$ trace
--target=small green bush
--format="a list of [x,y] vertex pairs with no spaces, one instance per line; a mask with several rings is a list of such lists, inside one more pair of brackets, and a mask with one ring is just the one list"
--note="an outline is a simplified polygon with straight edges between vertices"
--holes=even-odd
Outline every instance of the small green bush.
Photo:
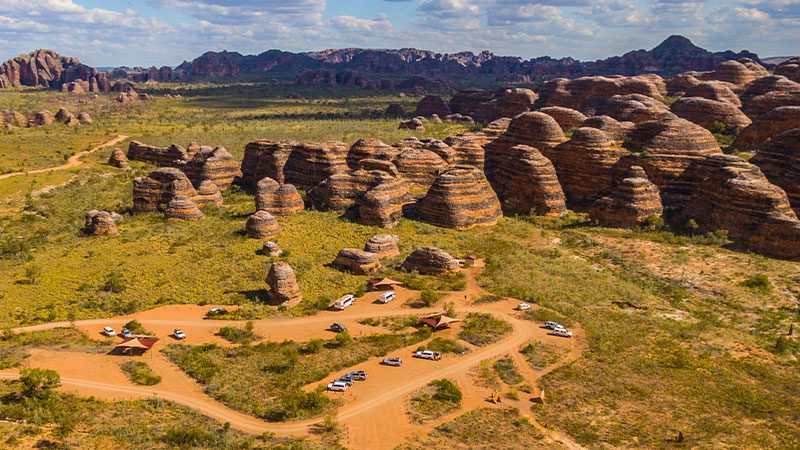
[[749,275],[745,280],[740,283],[742,286],[746,287],[759,294],[766,294],[772,291],[773,287],[772,283],[766,275],[758,273],[758,274]]
[[244,328],[241,328],[230,326],[221,327],[217,334],[232,343],[246,345],[250,344],[258,338],[254,332],[254,326],[252,321],[247,321]]
[[512,328],[510,324],[489,314],[479,313],[470,313],[464,323],[463,329],[459,335],[460,338],[474,345],[481,346],[491,344],[510,332]]
[[60,386],[61,382],[59,374],[55,371],[49,369],[31,368],[27,368],[20,371],[20,380],[22,384],[22,392],[26,397],[33,398],[45,398],[50,396],[53,389]]
[[460,355],[465,354],[469,351],[469,349],[455,341],[446,338],[436,337],[427,344],[423,349],[426,349],[442,353],[448,353]]
[[150,386],[155,385],[161,382],[162,378],[160,375],[154,374],[152,370],[145,362],[137,361],[127,361],[120,366],[123,371],[133,383],[141,385]]

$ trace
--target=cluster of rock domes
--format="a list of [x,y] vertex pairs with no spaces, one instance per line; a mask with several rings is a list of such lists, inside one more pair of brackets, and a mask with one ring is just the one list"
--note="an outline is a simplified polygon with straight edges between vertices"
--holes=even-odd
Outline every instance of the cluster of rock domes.
[[81,112],[75,115],[64,108],[61,108],[55,113],[49,110],[36,111],[26,115],[20,113],[16,111],[4,111],[0,112],[0,126],[7,129],[24,126],[33,127],[48,126],[56,123],[60,123],[70,127],[80,125],[90,125],[95,122],[91,115],[85,112]]

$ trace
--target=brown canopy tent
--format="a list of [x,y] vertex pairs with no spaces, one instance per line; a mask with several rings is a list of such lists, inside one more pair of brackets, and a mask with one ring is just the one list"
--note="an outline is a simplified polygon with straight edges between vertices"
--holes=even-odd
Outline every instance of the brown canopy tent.
[[388,278],[384,278],[382,279],[378,279],[370,280],[369,282],[373,290],[388,290],[393,288],[397,286],[403,286],[402,282]]
[[128,338],[124,338],[122,342],[115,347],[112,353],[118,354],[137,355],[141,355],[152,348],[153,346],[158,340],[157,338],[145,337],[130,337]]
[[460,322],[461,320],[437,313],[432,315],[427,316],[421,319],[421,322],[431,327],[432,329],[437,330],[443,328],[447,328],[453,323]]

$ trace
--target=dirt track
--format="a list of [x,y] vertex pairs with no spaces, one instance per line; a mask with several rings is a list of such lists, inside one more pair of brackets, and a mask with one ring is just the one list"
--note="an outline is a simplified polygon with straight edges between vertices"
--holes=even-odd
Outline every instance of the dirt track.
[[[484,305],[472,305],[464,298],[475,299],[483,293],[475,280],[478,268],[468,270],[467,291],[452,293],[444,300],[454,302],[460,315],[472,312],[490,312],[510,323],[514,330],[498,342],[484,347],[472,347],[468,355],[448,356],[437,362],[420,360],[409,357],[417,345],[391,352],[405,359],[402,368],[381,366],[378,357],[339,372],[360,369],[369,372],[369,380],[358,384],[343,394],[330,394],[345,401],[338,411],[338,420],[346,428],[344,444],[351,448],[393,448],[415,433],[424,433],[441,423],[474,408],[493,406],[485,401],[491,390],[476,386],[468,373],[482,361],[512,355],[527,382],[533,386],[542,375],[579,358],[585,342],[582,330],[576,327],[574,339],[563,339],[549,335],[535,323],[520,318],[513,309],[518,302],[512,299]],[[126,357],[71,352],[32,350],[29,366],[55,369],[62,375],[63,389],[108,400],[158,397],[188,406],[242,431],[259,434],[269,432],[279,435],[302,435],[319,419],[282,423],[269,423],[235,411],[207,396],[199,385],[156,350],[174,340],[166,336],[177,326],[187,333],[187,344],[213,343],[231,345],[213,334],[219,327],[240,322],[204,320],[206,308],[190,305],[172,305],[136,314],[135,318],[162,339],[151,353],[142,357],[163,380],[158,386],[142,387],[131,384],[118,366]],[[399,288],[398,299],[385,306],[373,302],[379,293],[369,293],[345,312],[324,311],[313,317],[254,320],[256,333],[270,340],[328,338],[334,335],[326,327],[335,320],[346,325],[354,336],[384,331],[378,328],[361,325],[356,322],[362,318],[425,314],[438,309],[408,309],[401,305],[418,293]],[[462,408],[456,413],[424,425],[411,424],[405,412],[405,401],[409,394],[437,378],[454,378],[465,392]],[[567,358],[540,372],[532,371],[517,350],[532,340],[550,343],[568,350]],[[102,326],[111,325],[117,329],[134,315],[111,319],[78,321],[74,325],[97,339]],[[539,427],[553,444],[562,447],[577,448],[567,436]],[[20,328],[14,331],[33,331],[71,325],[62,322]],[[523,415],[528,415],[529,405],[527,398],[515,403]],[[0,371],[0,378],[16,378],[16,371]],[[456,329],[436,334],[455,334]],[[305,387],[311,389],[327,379]]]
[[60,165],[44,168],[21,172],[13,172],[0,175],[0,180],[22,175],[31,174],[45,173],[64,170],[80,166],[82,163],[81,158],[86,155],[93,153],[103,148],[115,145],[129,138],[127,137],[129,136],[119,135],[112,139],[96,146],[89,150],[82,151],[75,154],[68,159],[66,163]]

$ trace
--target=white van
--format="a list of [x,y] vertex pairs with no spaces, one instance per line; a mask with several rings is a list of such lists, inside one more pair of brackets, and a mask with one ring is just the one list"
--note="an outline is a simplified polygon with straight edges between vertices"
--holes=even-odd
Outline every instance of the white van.
[[396,298],[396,296],[395,292],[391,291],[381,294],[377,300],[380,303],[386,304],[392,301]]
[[332,306],[333,309],[339,310],[343,310],[355,303],[355,297],[351,294],[347,294],[338,299]]

